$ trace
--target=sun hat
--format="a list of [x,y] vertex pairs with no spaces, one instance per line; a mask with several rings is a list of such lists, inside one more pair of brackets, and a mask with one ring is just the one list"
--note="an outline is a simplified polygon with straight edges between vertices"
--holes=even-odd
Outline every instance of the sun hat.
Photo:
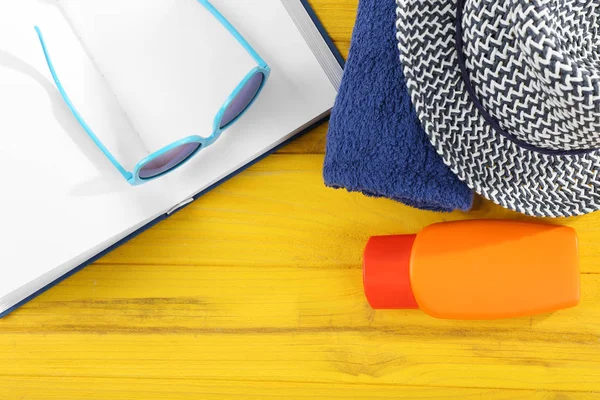
[[532,216],[563,217],[586,214],[600,209],[600,2],[583,0],[397,0],[396,17],[396,32],[402,65],[413,104],[430,141],[453,172],[478,194],[506,208]]

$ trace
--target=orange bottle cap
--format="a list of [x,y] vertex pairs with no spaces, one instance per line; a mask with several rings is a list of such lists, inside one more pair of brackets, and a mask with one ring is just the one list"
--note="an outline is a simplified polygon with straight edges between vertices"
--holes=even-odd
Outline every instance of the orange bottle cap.
[[376,236],[370,238],[364,250],[363,265],[363,284],[366,297],[372,309],[415,309],[419,308],[412,291],[410,279],[410,263],[412,248],[417,235],[396,235],[392,236]]

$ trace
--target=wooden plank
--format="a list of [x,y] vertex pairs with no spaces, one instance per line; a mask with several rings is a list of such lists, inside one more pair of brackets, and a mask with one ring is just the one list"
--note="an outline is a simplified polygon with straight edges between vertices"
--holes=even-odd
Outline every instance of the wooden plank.
[[511,340],[523,342],[545,342],[549,348],[558,342],[577,348],[591,344],[600,352],[600,274],[582,274],[582,298],[579,306],[548,315],[497,321],[450,321],[432,318],[419,311],[371,310],[364,296],[361,270],[357,268],[321,268],[271,267],[262,269],[253,267],[158,266],[136,265],[95,265],[79,273],[0,322],[2,334],[51,334],[76,332],[95,334],[125,333],[152,334],[260,333],[273,334],[322,332],[374,332],[421,337],[425,340],[465,335],[478,340],[493,342]]
[[[430,318],[419,311],[374,311],[369,308],[362,293],[360,269],[336,268],[286,268],[94,265],[2,321],[0,344],[0,384],[15,378],[30,379],[67,377],[83,386],[99,379],[153,380],[180,381],[184,384],[209,381],[238,382],[233,388],[242,389],[246,382],[259,381],[284,385],[289,382],[331,385],[371,385],[373,393],[383,396],[387,387],[413,385],[443,388],[490,388],[587,392],[600,390],[600,274],[582,275],[583,299],[581,306],[549,315],[498,321],[449,321]],[[539,395],[526,392],[526,399]]]
[[373,385],[374,390],[381,386],[424,386],[442,388],[460,387],[585,392],[600,391],[600,370],[597,365],[600,354],[597,336],[575,343],[556,335],[556,341],[523,341],[518,338],[495,340],[471,336],[467,330],[450,335],[401,334],[379,330],[367,331],[339,332],[335,330],[327,332],[302,332],[284,331],[280,333],[251,332],[230,334],[218,330],[203,333],[119,334],[26,334],[0,335],[0,357],[5,361],[0,366],[0,378],[29,377],[34,379],[49,377],[127,379],[153,379],[180,380],[188,382],[205,381],[239,382],[263,381],[281,384],[288,382],[309,382],[317,384]]
[[600,393],[596,392],[579,392],[489,389],[467,388],[442,388],[415,386],[389,385],[376,386],[360,384],[345,385],[341,384],[323,384],[299,382],[231,381],[219,381],[176,379],[154,379],[134,378],[130,379],[100,378],[42,377],[30,378],[29,377],[0,377],[0,397],[4,399],[51,400],[109,400],[124,399],[123,393],[127,393],[127,399],[160,400],[211,400],[227,398],[237,398],[246,400],[273,399],[303,400],[310,399],[363,399],[367,400],[390,399],[440,399],[445,398],[470,400],[474,399],[497,400],[550,400],[565,399],[578,400],[597,399]]
[[[387,199],[375,199],[359,194],[325,187],[322,175],[323,155],[272,155],[208,194],[191,205],[101,260],[100,263],[119,264],[190,265],[204,266],[227,265],[264,267],[275,266],[290,266],[306,268],[343,267],[359,267],[365,243],[371,235],[414,233],[433,223],[447,220],[496,218],[534,220],[479,199],[473,212],[440,213],[417,210]],[[579,233],[581,256],[581,271],[600,273],[600,214],[596,213],[578,218],[535,220],[574,226]]]

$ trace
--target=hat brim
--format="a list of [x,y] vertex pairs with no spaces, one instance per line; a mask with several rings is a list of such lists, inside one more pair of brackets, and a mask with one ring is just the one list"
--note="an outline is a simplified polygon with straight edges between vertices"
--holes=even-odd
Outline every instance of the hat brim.
[[600,209],[600,150],[575,154],[548,154],[523,147],[501,135],[490,125],[473,102],[468,92],[460,70],[456,42],[456,21],[458,10],[457,0],[397,0],[397,37],[404,74],[415,110],[431,142],[444,161],[459,178],[478,194],[504,207],[530,216],[549,217],[566,217],[587,214]]

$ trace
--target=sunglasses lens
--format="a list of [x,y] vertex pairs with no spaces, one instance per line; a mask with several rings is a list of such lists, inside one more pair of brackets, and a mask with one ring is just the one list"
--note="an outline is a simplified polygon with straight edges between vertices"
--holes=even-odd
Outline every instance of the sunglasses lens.
[[154,159],[146,163],[139,171],[139,177],[142,179],[150,179],[166,172],[180,164],[188,158],[200,147],[200,143],[187,143],[174,148]]
[[260,72],[256,72],[250,78],[231,102],[225,111],[219,127],[222,129],[244,112],[244,111],[256,96],[264,80],[264,75]]

